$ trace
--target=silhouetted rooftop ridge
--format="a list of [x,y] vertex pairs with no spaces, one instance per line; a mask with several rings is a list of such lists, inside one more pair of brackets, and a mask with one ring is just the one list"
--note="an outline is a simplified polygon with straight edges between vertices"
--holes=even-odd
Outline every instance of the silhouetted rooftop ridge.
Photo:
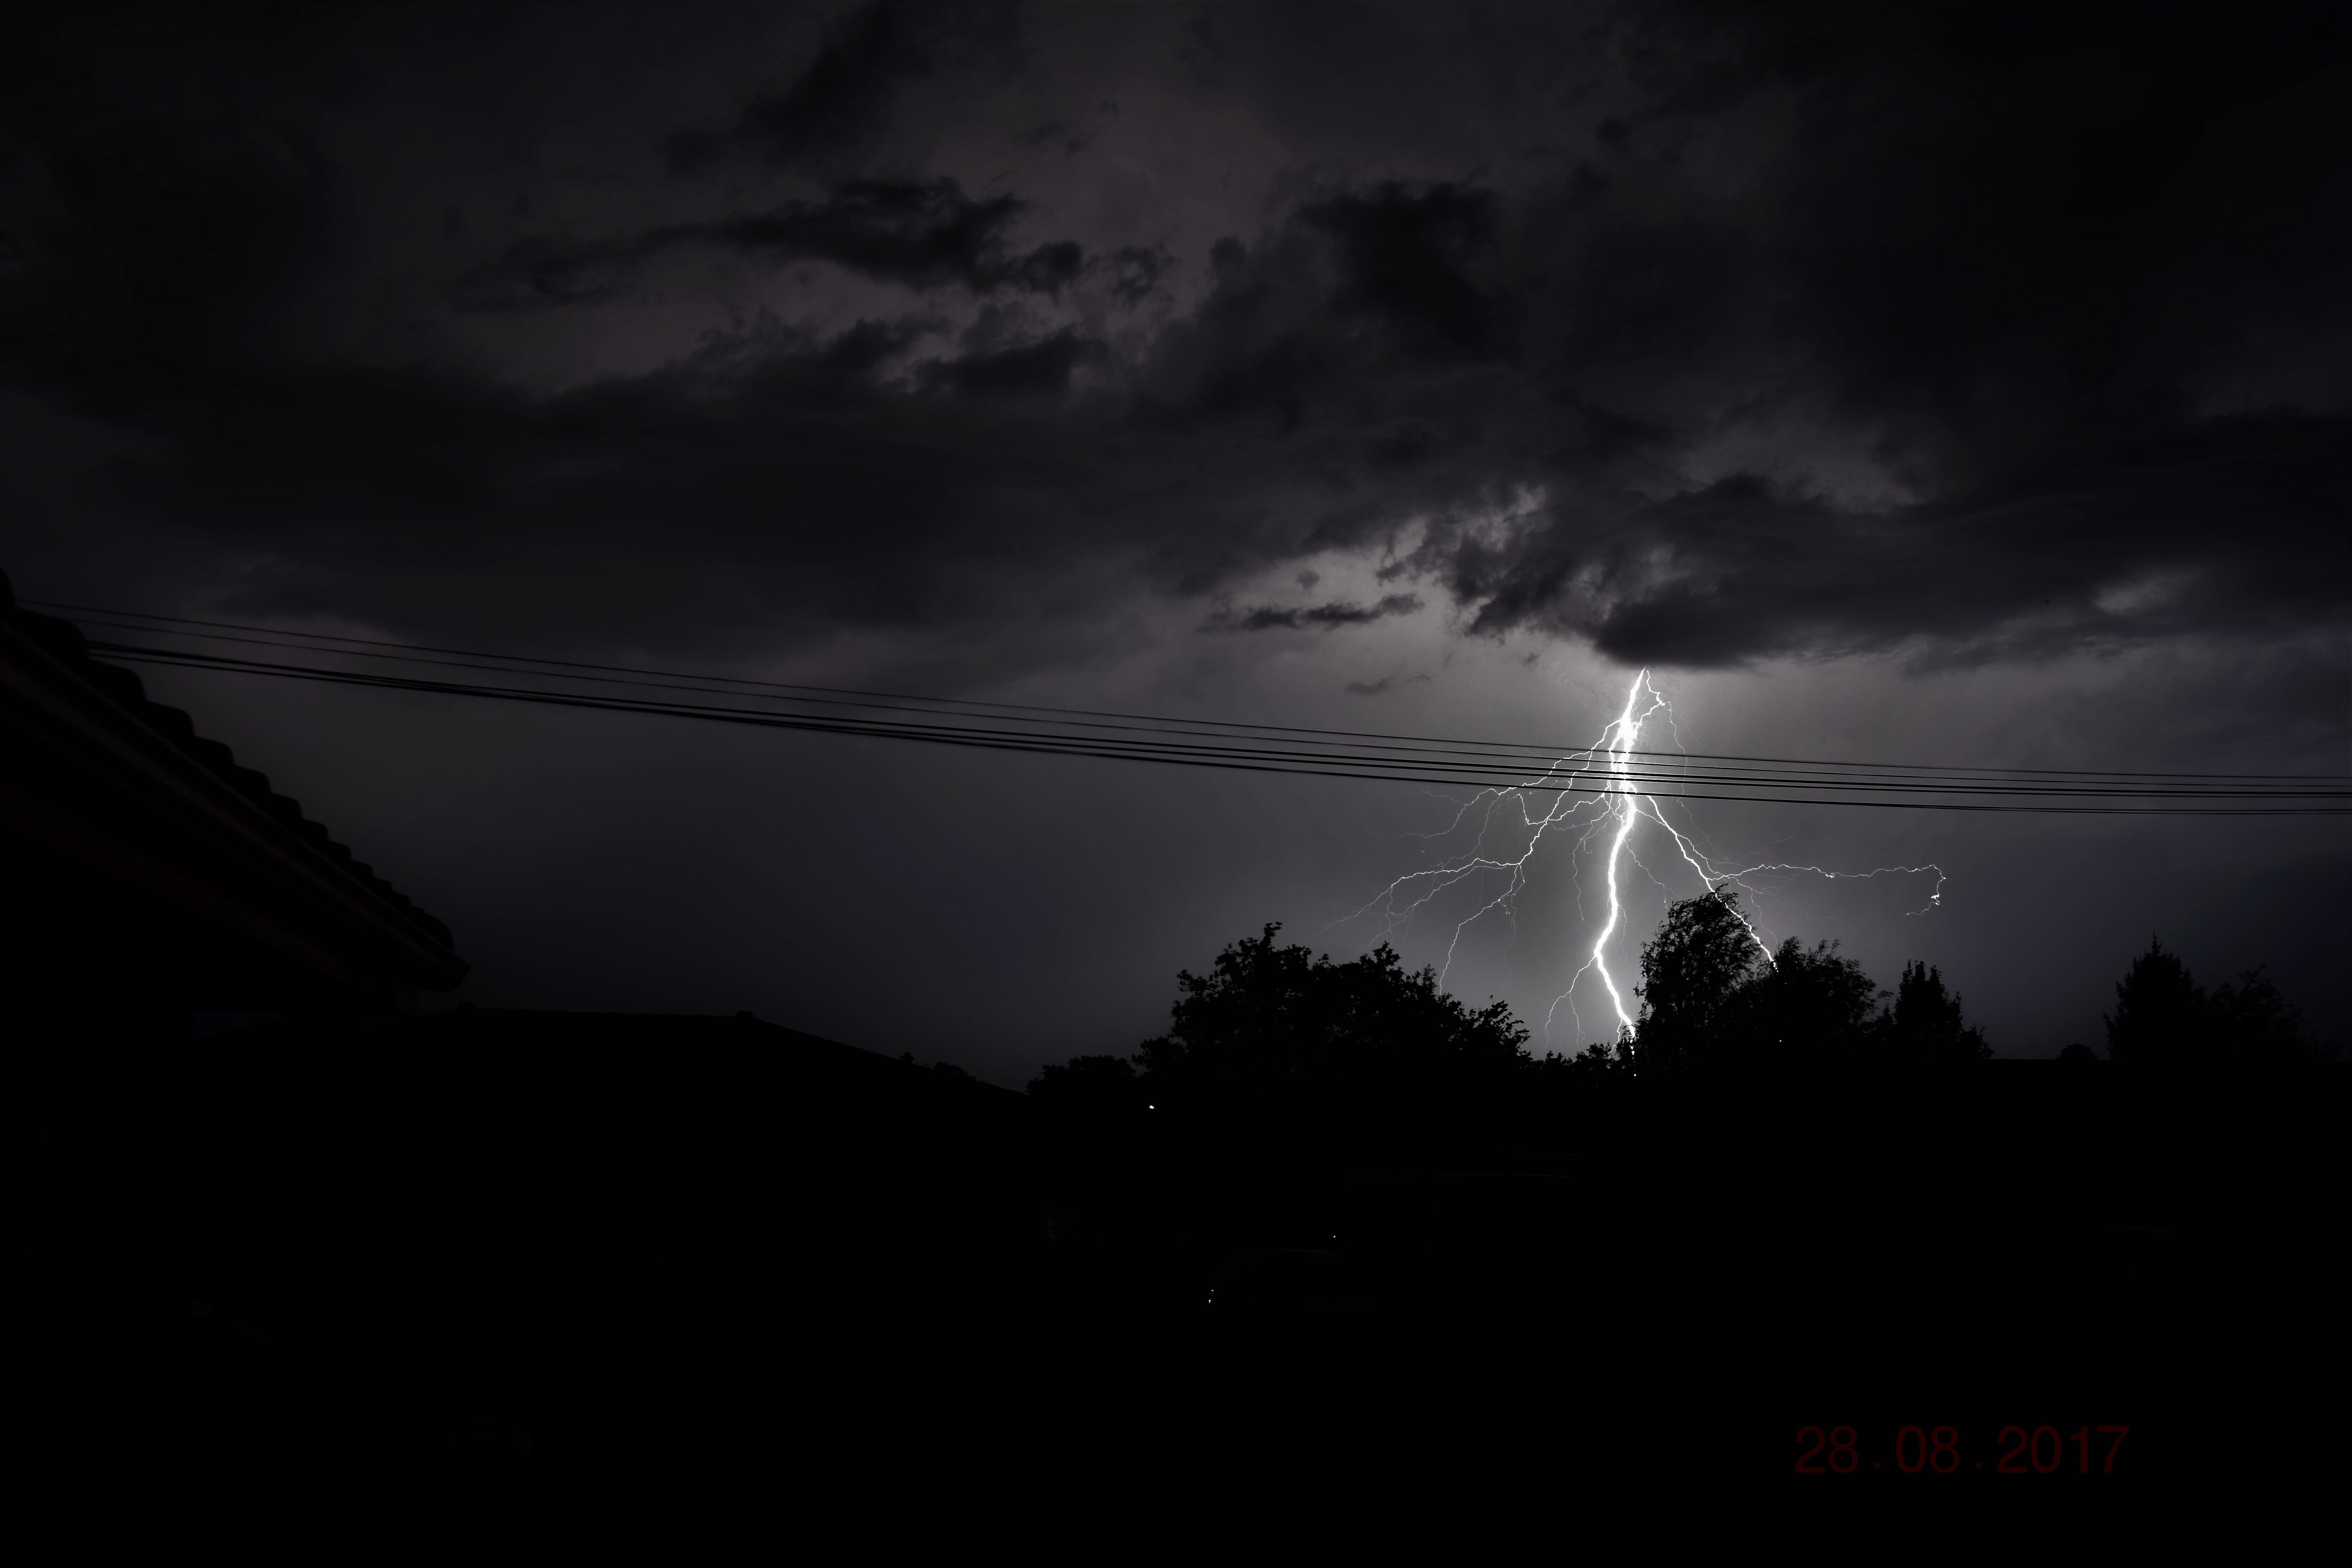
[[150,700],[138,675],[93,658],[79,629],[70,622],[25,610],[16,605],[8,577],[0,572],[0,616],[100,693],[250,800],[442,947],[455,945],[448,927],[423,910],[329,834],[324,826],[305,816],[298,802],[271,789],[267,774],[237,763],[229,746],[199,735],[188,712]]
[[413,1099],[446,1110],[469,1101],[483,1109],[584,1098],[607,1102],[640,1096],[648,1105],[674,1096],[740,1112],[761,1097],[838,1097],[883,1112],[1028,1114],[1031,1102],[1015,1090],[743,1016],[530,1010],[461,1005],[408,1016],[373,1020],[295,1016],[209,1037],[196,1049],[215,1087],[235,1098],[363,1100],[387,1106]]

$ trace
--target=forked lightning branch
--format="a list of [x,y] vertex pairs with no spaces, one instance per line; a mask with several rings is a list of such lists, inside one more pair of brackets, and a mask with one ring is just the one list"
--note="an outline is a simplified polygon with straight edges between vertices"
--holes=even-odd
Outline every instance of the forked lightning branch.
[[[1447,889],[1486,879],[1495,890],[1454,926],[1440,974],[1449,970],[1465,931],[1489,914],[1515,917],[1536,856],[1551,837],[1566,837],[1572,863],[1598,858],[1606,911],[1579,965],[1545,1016],[1546,1034],[1563,1004],[1576,1021],[1578,988],[1597,981],[1622,1035],[1636,1023],[1628,990],[1610,966],[1610,948],[1625,924],[1624,880],[1629,864],[1654,879],[1636,844],[1646,827],[1664,837],[1702,890],[1728,885],[1755,892],[1748,879],[1769,873],[1799,873],[1835,880],[1904,876],[1933,877],[1923,910],[1938,906],[1946,874],[1935,863],[1849,871],[1778,862],[1727,868],[1718,864],[1667,816],[1658,795],[1635,786],[1634,759],[1644,754],[1643,732],[1658,722],[1673,729],[1672,709],[1644,668],[1633,678],[1621,710],[1591,748],[1556,760],[1541,774],[1515,784],[1483,790],[1463,804],[1442,837],[1475,826],[1471,849],[1397,879],[1352,919],[1377,913],[1391,933]],[[1742,912],[1739,918],[1766,963],[1772,963],[1771,948]]]

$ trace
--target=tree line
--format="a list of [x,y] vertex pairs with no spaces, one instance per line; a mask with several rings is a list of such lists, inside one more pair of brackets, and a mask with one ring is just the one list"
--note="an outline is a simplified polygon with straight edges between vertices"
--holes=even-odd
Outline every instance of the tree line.
[[[1891,1064],[1934,1067],[1987,1059],[1993,1051],[1935,964],[1911,962],[1889,993],[1830,942],[1787,941],[1769,952],[1754,934],[1729,888],[1675,903],[1641,955],[1640,1018],[1617,1039],[1570,1056],[1528,1051],[1529,1031],[1500,1000],[1475,1010],[1439,987],[1433,969],[1409,970],[1388,943],[1344,963],[1277,941],[1278,923],[1226,946],[1206,974],[1181,972],[1169,1029],[1128,1056],[1091,1055],[1045,1067],[1027,1088],[1040,1104],[1076,1109],[1150,1105],[1303,1113],[1435,1101],[1524,1087],[1531,1075],[1571,1079],[1726,1078]],[[2290,1062],[2321,1058],[2301,1016],[2258,970],[2207,992],[2177,957],[2153,940],[2116,987],[2116,1009],[2105,1017],[2108,1058],[2115,1062]],[[2096,1054],[2077,1043],[2061,1059],[2097,1061]]]

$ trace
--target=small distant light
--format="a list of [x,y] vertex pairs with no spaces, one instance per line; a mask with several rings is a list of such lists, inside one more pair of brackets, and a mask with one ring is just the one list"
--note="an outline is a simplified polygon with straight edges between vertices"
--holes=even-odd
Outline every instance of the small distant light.
[[1148,1109],[1156,1110],[1156,1104],[1148,1104]]

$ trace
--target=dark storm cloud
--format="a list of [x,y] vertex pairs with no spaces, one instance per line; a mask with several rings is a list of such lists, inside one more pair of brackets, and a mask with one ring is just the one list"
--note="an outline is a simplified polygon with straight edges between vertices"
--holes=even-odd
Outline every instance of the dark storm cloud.
[[952,361],[932,362],[923,367],[923,379],[931,385],[950,389],[971,398],[1055,397],[1068,391],[1072,373],[1079,363],[1102,358],[1101,344],[1066,331],[1037,342],[999,351],[976,353]]
[[[1023,54],[1045,21],[872,6],[844,14],[801,64],[682,152],[656,196],[582,208],[399,287],[490,328],[600,331],[682,257],[821,263],[992,314],[982,326],[856,306],[824,326],[764,318],[684,336],[647,369],[537,391],[484,348],[419,362],[311,351],[291,322],[358,263],[338,237],[353,204],[299,105],[232,113],[184,81],[152,102],[89,52],[52,47],[8,78],[6,376],[19,405],[103,436],[108,458],[19,490],[14,510],[61,536],[82,518],[140,519],[234,557],[247,602],[327,602],[397,625],[500,611],[593,637],[624,603],[717,637],[1022,623],[1074,571],[1115,571],[1125,593],[1214,596],[1328,551],[1376,555],[1387,599],[1225,613],[1231,630],[1361,625],[1442,591],[1471,630],[1575,636],[1621,658],[1685,666],[1900,648],[1924,659],[2032,658],[2187,635],[2264,634],[2332,624],[2346,613],[2347,183],[2336,136],[2346,75],[2331,37],[2296,19],[2151,13],[2123,31],[1928,8],[1654,8],[1601,26],[1498,9],[1433,46],[1420,11],[1226,13],[1157,68],[1181,91],[1203,69],[1306,137],[1321,113],[1360,145],[1300,148],[1271,208],[1234,213],[1231,236],[1192,254],[1085,233],[1089,163],[1136,115],[1047,159],[1069,187],[981,195],[923,167],[839,167],[883,129],[953,116],[932,100],[973,53]],[[1498,143],[1552,149],[1476,172],[1384,172],[1371,122],[1436,138],[1491,113]],[[1350,70],[1396,85],[1467,58],[1494,101],[1384,89],[1379,111],[1338,97]],[[759,195],[769,159],[827,158],[824,195]],[[1568,58],[1595,63],[1605,115],[1534,66]],[[727,207],[681,217],[727,159]],[[1052,119],[1022,105],[1002,144]]]
[[1625,662],[1706,666],[1780,654],[1826,656],[1914,644],[1928,658],[2034,658],[2200,632],[2281,632],[2324,621],[2344,610],[2351,554],[2342,520],[2352,512],[2346,479],[2352,421],[2273,416],[2206,422],[2069,474],[2030,475],[2006,489],[1950,504],[1853,515],[1744,473],[1664,501],[1631,510],[1598,542],[1549,520],[1498,545],[1434,530],[1417,557],[1465,604],[1476,605],[1480,630],[1532,623],[1570,631]]
[[1134,306],[1162,291],[1161,285],[1176,266],[1163,243],[1150,246],[1124,246],[1087,264],[1106,269],[1109,291],[1124,304]]
[[1117,100],[1106,99],[1097,105],[1090,118],[1084,124],[1057,120],[1037,126],[1019,139],[1026,142],[1054,147],[1066,156],[1074,156],[1089,147],[1106,128],[1118,121],[1119,111]]
[[[908,416],[903,395],[876,388],[871,370],[908,342],[902,327],[866,322],[824,342],[781,331],[720,343],[680,370],[552,398],[528,397],[424,374],[353,373],[196,389],[173,411],[174,447],[121,468],[118,493],[160,518],[236,516],[244,544],[287,563],[251,602],[291,606],[328,586],[319,573],[366,569],[346,590],[390,615],[404,602],[436,605],[458,626],[479,617],[556,633],[680,618],[722,637],[741,622],[801,622],[814,637],[829,625],[941,626],[986,615],[992,571],[1040,549],[1065,521],[1055,509],[1024,517],[1020,484],[1048,485],[1067,462],[1054,447],[982,411],[1006,399],[1051,395],[1086,346],[1072,340],[947,362],[927,421]],[[644,530],[664,516],[682,523],[659,551],[646,551]],[[611,573],[598,558],[632,563]]]
[[[1307,544],[1375,540],[1415,510],[1430,521],[1407,566],[1448,588],[1476,631],[1540,628],[1587,637],[1616,658],[1692,666],[1910,647],[1926,658],[2040,656],[2194,632],[2266,632],[2338,618],[2347,605],[2346,376],[2294,339],[2345,348],[2346,176],[2333,153],[2343,58],[2307,26],[2153,29],[2119,39],[2064,22],[1997,28],[1935,13],[1920,33],[1822,11],[1812,25],[1717,39],[1712,58],[1664,64],[1647,109],[1604,123],[1588,160],[1510,195],[1461,184],[1384,184],[1300,205],[1288,235],[1214,257],[1220,280],[1184,344],[1201,365],[1169,407],[1192,418],[1256,419],[1280,437],[1387,417],[1353,477],[1390,502],[1331,508]],[[1782,143],[1736,203],[1691,199],[1691,144],[1705,133],[1732,142],[1748,114]],[[1872,482],[1857,486],[1821,452],[1844,429]],[[1728,459],[1689,460],[1741,422],[1763,431]],[[2249,322],[2267,317],[2271,345],[2251,349]]]
[[853,146],[887,124],[908,87],[939,74],[969,68],[978,59],[1002,60],[1018,52],[1021,32],[1018,9],[1001,3],[910,4],[901,0],[869,0],[832,21],[812,62],[787,84],[760,93],[731,123],[719,130],[695,126],[677,132],[667,142],[670,162],[682,172],[697,171],[731,153],[778,161]]
[[[1009,334],[932,366],[913,393],[878,388],[875,374],[916,351],[934,323],[871,319],[826,335],[769,322],[711,336],[667,369],[549,395],[465,366],[382,365],[289,353],[274,309],[334,274],[333,213],[313,161],[265,121],[191,139],[152,107],[110,97],[90,89],[6,97],[11,237],[19,252],[1,318],[12,424],[56,419],[110,446],[104,462],[43,482],[12,461],[11,537],[79,528],[89,507],[248,562],[247,606],[293,609],[326,593],[388,623],[597,641],[615,626],[675,623],[656,637],[733,639],[743,626],[781,617],[820,637],[830,624],[940,625],[982,618],[1012,597],[1003,580],[1019,563],[1045,556],[1069,513],[1051,490],[1084,482],[1060,426],[992,412],[1050,398],[1093,350],[1077,333]],[[703,227],[702,238],[817,257],[900,283],[1046,287],[1067,267],[1066,247],[1000,248],[1015,201],[966,199],[950,181],[853,182],[825,199]]]
[[1347,683],[1344,689],[1350,695],[1368,697],[1384,696],[1408,686],[1431,682],[1432,677],[1425,673],[1416,673],[1409,676],[1391,674],[1372,681],[1356,681]]
[[1328,630],[1365,625],[1386,617],[1414,614],[1423,607],[1420,598],[1409,593],[1385,595],[1370,606],[1343,600],[1306,606],[1261,606],[1238,612],[1225,612],[1213,617],[1203,629],[1242,632],[1308,629]]
[[1433,358],[1508,353],[1508,304],[1481,286],[1473,270],[1492,253],[1497,201],[1490,191],[1444,184],[1417,190],[1389,181],[1364,194],[1349,193],[1305,206],[1299,221],[1337,239],[1341,280],[1328,305],[1340,321],[1369,317],[1401,333],[1409,348]]
[[[458,279],[452,300],[464,310],[485,310],[594,303],[634,288],[646,264],[670,253],[705,247],[730,252],[772,267],[801,260],[828,261],[870,278],[922,289],[954,285],[980,294],[1007,288],[1052,295],[1076,281],[1088,268],[1087,258],[1073,241],[1053,241],[1016,255],[1007,250],[1008,231],[1027,205],[1009,195],[973,200],[951,179],[844,181],[823,201],[801,201],[706,223],[668,225],[618,238],[571,243],[535,238],[516,242],[501,258]],[[1121,258],[1122,275],[1134,265]]]
[[[62,363],[170,360],[193,354],[224,359],[251,352],[251,335],[266,331],[289,292],[311,279],[332,256],[332,170],[305,127],[194,109],[180,90],[130,91],[108,79],[104,65],[39,27],[26,26],[0,53],[0,344],[16,385],[36,387]],[[253,68],[202,37],[169,39],[236,90],[252,87]]]

